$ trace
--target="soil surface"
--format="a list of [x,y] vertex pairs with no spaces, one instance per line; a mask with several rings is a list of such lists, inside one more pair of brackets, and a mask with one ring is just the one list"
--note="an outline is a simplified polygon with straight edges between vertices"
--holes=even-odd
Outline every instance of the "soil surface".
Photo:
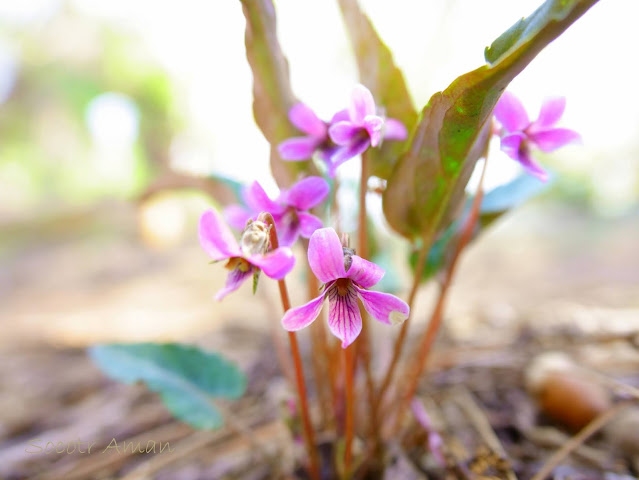
[[[276,285],[263,281],[254,297],[248,287],[218,304],[211,297],[223,284],[225,271],[218,265],[210,265],[194,234],[178,246],[160,251],[147,248],[138,237],[134,207],[111,203],[97,209],[29,225],[3,226],[0,284],[0,480],[138,479],[179,480],[304,478],[298,467],[304,448],[281,417],[294,394],[279,369],[272,342],[283,339]],[[530,479],[576,435],[574,415],[582,398],[592,399],[592,409],[609,416],[605,426],[561,458],[547,479],[615,480],[639,478],[639,314],[639,216],[598,220],[572,208],[525,206],[478,239],[463,256],[447,306],[444,324],[417,395],[431,425],[426,429],[408,414],[403,432],[387,444],[385,479]],[[239,402],[220,403],[227,425],[213,432],[196,431],[172,419],[156,396],[141,385],[121,385],[106,378],[87,358],[85,347],[99,342],[148,340],[193,343],[229,356],[249,375],[249,391]],[[424,329],[437,288],[428,284],[416,299],[409,337],[413,346]],[[387,325],[373,325],[373,372],[383,372],[393,348]],[[302,280],[288,282],[294,306],[303,303],[306,294]],[[322,452],[330,453],[336,433],[329,424],[319,434]],[[544,364],[573,366],[570,375],[545,376]],[[307,371],[312,363],[308,331],[300,335]],[[309,380],[316,423],[320,423],[313,378]],[[367,418],[358,418],[358,434],[366,433]],[[357,438],[355,454],[364,457],[364,444]],[[559,412],[545,394],[558,395]],[[364,395],[363,380],[357,393]]]

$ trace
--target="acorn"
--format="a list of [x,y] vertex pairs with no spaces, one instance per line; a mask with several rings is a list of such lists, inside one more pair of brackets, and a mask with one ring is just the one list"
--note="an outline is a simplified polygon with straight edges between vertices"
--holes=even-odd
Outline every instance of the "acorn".
[[585,374],[568,355],[558,352],[547,352],[536,357],[526,371],[526,386],[530,394],[534,396],[541,411],[549,417],[574,431],[582,429],[596,417],[610,408],[612,400],[610,392],[600,383]]

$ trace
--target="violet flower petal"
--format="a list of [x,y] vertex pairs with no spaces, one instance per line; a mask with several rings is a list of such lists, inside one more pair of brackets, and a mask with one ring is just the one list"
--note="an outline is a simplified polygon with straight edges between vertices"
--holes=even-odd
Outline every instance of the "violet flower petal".
[[501,150],[505,153],[511,158],[517,161],[520,161],[520,152],[522,145],[522,143],[525,139],[525,135],[522,133],[512,133],[514,134],[507,135],[501,138],[500,146]]
[[329,129],[329,136],[334,143],[342,146],[351,144],[362,129],[361,127],[349,121],[341,121],[331,125]]
[[410,311],[408,305],[396,296],[386,293],[366,290],[356,287],[358,295],[368,313],[380,322],[392,325],[401,323],[407,319]]
[[328,323],[330,331],[338,338],[342,341],[342,348],[346,348],[355,340],[362,330],[362,321],[357,302],[357,291],[351,286],[345,295],[340,295],[337,288],[333,287],[328,289],[327,295],[329,300],[329,308]]
[[355,142],[350,145],[338,148],[331,157],[328,163],[328,170],[329,176],[334,177],[336,169],[342,164],[348,160],[361,154],[370,146],[370,139],[367,135],[359,141]]
[[292,124],[300,130],[314,137],[323,138],[326,136],[327,128],[326,124],[320,119],[317,116],[309,107],[302,103],[298,103],[289,110],[288,116]]
[[310,159],[320,143],[315,137],[294,137],[281,142],[278,146],[278,153],[282,159],[292,161],[298,161]]
[[342,121],[349,121],[350,123],[350,118],[348,109],[344,109],[335,113],[332,118],[330,123],[331,125]]
[[235,269],[230,271],[227,277],[226,283],[224,288],[217,292],[215,299],[219,301],[223,299],[227,295],[232,292],[238,289],[254,272],[250,269],[245,272],[238,269]]
[[549,176],[547,172],[534,160],[532,158],[527,150],[521,151],[518,159],[519,163],[523,166],[526,171],[540,180],[544,182],[548,180]]
[[236,256],[241,256],[241,252],[238,244],[233,234],[223,221],[219,213],[214,210],[208,210],[201,216],[199,224],[199,238],[201,246],[212,259],[217,261]]
[[285,202],[300,210],[307,210],[314,207],[322,202],[326,197],[331,189],[328,184],[323,178],[316,176],[311,176],[303,179],[295,184],[290,188],[285,196]]
[[300,228],[299,221],[295,216],[295,212],[288,212],[280,217],[274,218],[276,225],[279,242],[280,245],[285,246],[292,246],[297,239],[300,233]]
[[398,120],[391,118],[387,118],[385,121],[383,138],[387,140],[404,140],[407,138],[408,134],[406,127]]
[[253,217],[253,214],[246,208],[240,205],[236,204],[232,204],[225,207],[222,213],[225,220],[231,227],[237,230],[241,231],[245,228],[247,221]]
[[536,131],[549,128],[556,124],[564,113],[566,102],[565,97],[552,97],[545,100],[542,104],[538,118],[531,125],[527,131]]
[[285,210],[285,207],[270,199],[260,184],[256,180],[244,193],[244,197],[245,201],[251,210],[255,212],[269,212],[274,216],[282,214]]
[[310,238],[308,250],[308,259],[310,267],[317,278],[323,283],[327,283],[336,279],[345,277],[344,259],[342,246],[336,232],[331,228],[322,228],[315,231]]
[[364,120],[367,115],[374,115],[376,112],[376,108],[373,96],[369,90],[364,86],[358,83],[353,90],[349,107],[349,115],[352,122],[358,125],[363,125]]
[[302,237],[306,238],[310,238],[315,231],[323,226],[321,219],[309,213],[305,212],[298,212],[299,228],[299,232]]
[[282,320],[282,325],[285,330],[290,331],[296,331],[304,328],[311,324],[318,316],[321,310],[325,296],[325,292],[321,294],[321,295],[302,306],[290,309],[286,311]]
[[280,280],[286,276],[292,269],[295,263],[295,258],[290,248],[283,246],[285,247],[280,247],[264,255],[252,255],[246,258],[248,261],[262,270],[267,277],[277,280]]
[[496,105],[493,113],[497,119],[501,124],[509,133],[522,130],[528,126],[530,122],[527,114],[521,102],[510,92],[504,92],[500,99]]
[[580,142],[581,138],[580,134],[573,130],[562,128],[554,128],[556,129],[547,130],[529,134],[530,141],[538,148],[544,152],[550,152],[571,143]]
[[372,147],[376,147],[380,143],[382,136],[382,130],[384,125],[384,121],[382,117],[375,115],[367,115],[364,120],[364,126],[370,138]]
[[349,269],[346,273],[346,277],[354,281],[355,283],[364,288],[370,288],[379,282],[386,272],[383,269],[377,265],[356,255],[353,255],[351,265]]

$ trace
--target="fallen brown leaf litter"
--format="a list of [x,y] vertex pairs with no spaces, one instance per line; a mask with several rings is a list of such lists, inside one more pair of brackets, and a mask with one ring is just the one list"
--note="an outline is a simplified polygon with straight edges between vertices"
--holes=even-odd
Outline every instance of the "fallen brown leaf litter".
[[[80,349],[40,347],[2,352],[0,371],[4,393],[0,410],[0,478],[11,480],[155,479],[164,480],[271,478],[304,478],[295,467],[304,450],[291,437],[291,432],[277,416],[288,391],[267,338],[253,338],[253,354],[242,362],[249,372],[251,387],[242,401],[223,405],[227,426],[212,432],[197,432],[171,419],[157,397],[140,386],[119,385],[104,378]],[[431,359],[431,369],[422,382],[419,397],[432,421],[434,430],[441,436],[445,465],[439,464],[428,450],[428,432],[411,417],[404,432],[389,446],[387,478],[473,479],[478,480],[536,478],[552,456],[569,446],[545,478],[580,480],[592,479],[617,480],[636,478],[639,466],[639,410],[635,389],[639,384],[637,347],[632,336],[575,337],[570,344],[562,343],[563,350],[610,393],[610,408],[601,413],[610,417],[586,438],[577,440],[561,421],[544,414],[525,386],[526,370],[537,355],[557,348],[557,335],[535,337],[523,331],[514,345],[461,345],[444,336]],[[260,334],[250,330],[226,329],[216,334],[215,345]],[[636,354],[635,359],[586,362],[583,357],[606,358],[603,352],[623,349]],[[325,454],[332,450],[333,431],[325,430],[319,436]]]

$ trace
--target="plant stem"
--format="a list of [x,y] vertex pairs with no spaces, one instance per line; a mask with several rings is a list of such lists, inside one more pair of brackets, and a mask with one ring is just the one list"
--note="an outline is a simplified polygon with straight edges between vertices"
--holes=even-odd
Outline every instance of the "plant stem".
[[[319,463],[314,434],[310,417],[308,402],[301,357],[295,332],[288,332],[288,336],[293,360],[298,398],[298,403],[303,426],[304,438],[310,463],[309,470],[311,477],[315,480],[320,480],[320,474]],[[270,228],[270,243],[271,249],[276,249],[279,245],[275,225],[272,217],[270,213],[262,213],[259,218],[269,224]],[[288,311],[291,306],[286,284],[284,279],[278,281],[278,284],[282,305],[284,312]]]
[[345,478],[349,478],[351,465],[352,451],[352,444],[354,428],[354,377],[355,365],[353,352],[354,348],[353,345],[349,345],[344,351],[345,377],[346,410],[345,419],[345,442],[344,465],[344,470]]
[[[371,360],[370,351],[371,345],[369,328],[367,328],[368,318],[368,314],[360,303],[360,315],[362,319],[362,325],[361,340],[356,343],[357,347],[357,356],[361,357],[364,368],[366,383],[367,401],[371,410],[370,415],[371,439],[375,448],[379,443],[379,434],[377,408],[377,404],[375,400],[375,389],[371,367]],[[368,260],[369,255],[368,240],[366,197],[368,189],[369,169],[369,164],[368,153],[364,152],[361,156],[361,170],[359,194],[358,232],[357,251],[357,255]]]
[[441,324],[443,309],[445,302],[460,255],[471,239],[478,218],[483,197],[483,191],[482,187],[487,165],[487,159],[485,159],[476,195],[473,201],[470,212],[460,236],[458,243],[441,286],[437,301],[426,330],[421,339],[416,355],[411,355],[415,360],[408,373],[408,385],[403,396],[399,401],[394,424],[393,433],[400,426],[405,412],[409,409],[409,405],[416,391],[419,379],[424,369],[433,344]]
[[[407,333],[409,324],[410,315],[403,323],[399,334],[394,345],[392,357],[375,399],[377,412],[381,406],[385,393],[391,382],[394,372],[399,360]],[[419,253],[417,261],[412,285],[407,302],[407,303],[412,314],[413,305],[420,283],[427,257],[431,244],[431,239],[424,241]]]

